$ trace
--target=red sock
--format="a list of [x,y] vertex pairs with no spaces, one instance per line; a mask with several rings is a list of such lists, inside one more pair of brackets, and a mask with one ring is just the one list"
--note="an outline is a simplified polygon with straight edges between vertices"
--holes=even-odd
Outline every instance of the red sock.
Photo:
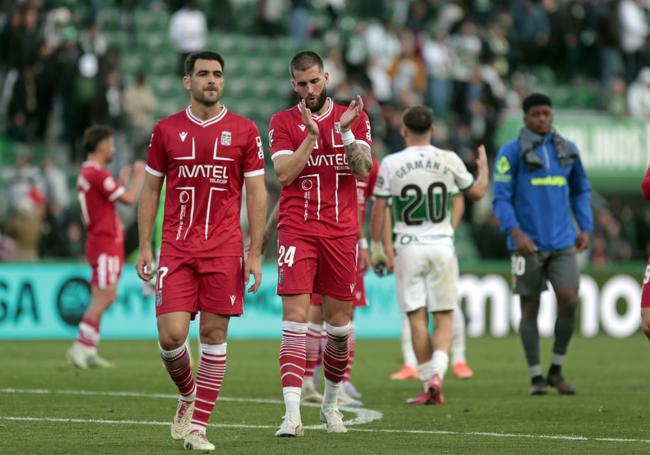
[[225,373],[226,365],[226,342],[218,345],[212,345],[202,344],[201,354],[196,381],[197,387],[195,405],[192,419],[191,430],[197,429],[205,431],[207,427],[209,418],[211,414],[218,397]]
[[99,345],[100,335],[99,336],[100,329],[100,325],[99,321],[94,321],[87,317],[84,317],[79,324],[79,332],[77,337],[76,342],[88,348],[96,350],[98,343]]
[[279,359],[282,387],[301,387],[305,373],[306,355],[306,340],[307,324],[290,321],[282,321],[282,336]]
[[344,375],[342,380],[345,382],[350,382],[350,376],[355,354],[356,340],[353,321],[351,322],[350,329],[348,337],[348,348],[349,356]]
[[165,351],[160,347],[161,357],[166,368],[172,380],[178,388],[180,395],[185,398],[185,401],[190,401],[194,399],[193,395],[195,391],[195,384],[190,365],[190,356],[184,343],[181,347],[171,351]]
[[314,371],[321,357],[321,339],[322,325],[309,322],[306,337],[306,367],[304,377],[307,378],[314,378]]
[[350,324],[343,326],[332,326],[326,323],[326,329],[328,337],[328,341],[323,356],[323,363],[325,378],[335,383],[341,382],[348,362],[349,355],[347,342]]

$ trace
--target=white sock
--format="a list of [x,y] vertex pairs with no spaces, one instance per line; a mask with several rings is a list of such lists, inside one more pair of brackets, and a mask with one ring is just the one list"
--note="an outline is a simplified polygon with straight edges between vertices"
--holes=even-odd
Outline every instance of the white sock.
[[323,398],[323,408],[328,407],[336,407],[340,388],[341,386],[341,382],[335,383],[326,378],[325,379],[325,388]]
[[542,375],[542,369],[541,365],[532,365],[534,366],[529,366],[529,373],[531,378]]
[[460,304],[459,306],[458,302],[453,312],[453,335],[451,349],[452,359],[452,363],[466,362],[465,352],[466,348],[465,343],[465,320]]
[[418,377],[422,383],[425,390],[426,390],[427,384],[433,373],[433,361],[428,361],[417,366],[418,373]]
[[443,380],[448,367],[449,360],[449,356],[446,352],[439,350],[435,350],[432,357],[433,370],[433,374],[437,374]]
[[410,324],[407,316],[405,315],[403,319],[401,338],[401,348],[404,361],[404,364],[413,368],[417,368],[418,363],[412,345]]
[[553,353],[552,355],[551,364],[555,365],[562,366],[565,358],[565,355],[564,355]]
[[300,410],[301,388],[297,387],[283,387],[283,394],[285,406],[285,415],[290,416],[294,416],[300,418]]

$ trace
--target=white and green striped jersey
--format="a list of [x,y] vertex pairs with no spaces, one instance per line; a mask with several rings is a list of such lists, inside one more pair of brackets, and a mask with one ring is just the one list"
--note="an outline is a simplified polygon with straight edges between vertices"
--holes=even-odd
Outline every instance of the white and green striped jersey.
[[451,222],[451,196],[459,190],[465,191],[473,184],[474,179],[459,156],[453,152],[440,149],[433,146],[413,146],[387,156],[381,162],[378,179],[373,193],[377,197],[392,199],[394,233],[427,243],[441,239],[452,239],[454,231]]

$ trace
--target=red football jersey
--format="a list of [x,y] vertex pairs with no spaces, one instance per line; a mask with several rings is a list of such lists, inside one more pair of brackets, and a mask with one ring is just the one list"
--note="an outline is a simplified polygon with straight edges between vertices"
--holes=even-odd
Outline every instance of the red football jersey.
[[250,120],[230,112],[224,107],[216,117],[203,121],[193,115],[190,108],[159,120],[154,128],[147,157],[146,171],[153,175],[166,177],[166,192],[161,255],[209,257],[242,256],[243,252],[243,238],[240,222],[244,178],[264,174],[264,157],[261,139],[255,124]]
[[372,160],[372,167],[366,179],[357,182],[357,199],[362,220],[366,219],[365,218],[366,203],[373,195],[374,188],[377,180],[379,169],[379,162],[373,155]]
[[89,238],[106,238],[118,242],[123,242],[123,225],[115,207],[115,201],[124,193],[125,188],[117,182],[109,172],[91,161],[86,161],[82,165],[77,181],[77,191],[83,221],[87,228]]
[[[306,165],[291,185],[281,187],[278,228],[290,232],[319,237],[334,237],[356,234],[358,230],[358,221],[356,187],[356,180],[348,167],[341,135],[339,119],[348,107],[336,104],[328,97],[329,109],[320,116],[313,116],[319,127],[317,142]],[[300,145],[308,133],[301,117],[300,104],[289,109],[276,113],[271,119],[269,129],[269,139],[272,160],[281,155],[291,155]],[[370,147],[372,141],[370,123],[364,111],[351,125],[351,130],[357,141]]]

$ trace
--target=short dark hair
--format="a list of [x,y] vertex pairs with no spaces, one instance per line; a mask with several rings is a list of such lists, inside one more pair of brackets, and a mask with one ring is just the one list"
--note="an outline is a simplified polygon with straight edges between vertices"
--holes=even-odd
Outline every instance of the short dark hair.
[[184,71],[186,75],[192,75],[196,61],[200,59],[205,60],[216,60],[221,64],[222,72],[225,68],[225,63],[223,57],[219,53],[211,51],[197,51],[189,54],[186,58],[184,64]]
[[538,106],[547,106],[552,107],[552,103],[550,98],[547,95],[539,93],[532,93],[524,98],[522,103],[522,107],[524,114],[527,114],[529,110],[533,107]]
[[406,128],[417,134],[423,134],[429,131],[433,124],[434,116],[432,109],[423,105],[417,105],[406,110],[403,116],[403,122]]
[[99,143],[108,138],[114,135],[113,129],[111,127],[104,125],[93,125],[85,130],[84,132],[82,141],[85,152],[87,154],[94,152],[98,146]]
[[294,77],[294,71],[305,71],[312,67],[312,66],[317,65],[321,71],[324,69],[324,65],[322,57],[317,53],[313,51],[301,51],[294,55],[294,56],[291,60],[289,68],[291,76]]

